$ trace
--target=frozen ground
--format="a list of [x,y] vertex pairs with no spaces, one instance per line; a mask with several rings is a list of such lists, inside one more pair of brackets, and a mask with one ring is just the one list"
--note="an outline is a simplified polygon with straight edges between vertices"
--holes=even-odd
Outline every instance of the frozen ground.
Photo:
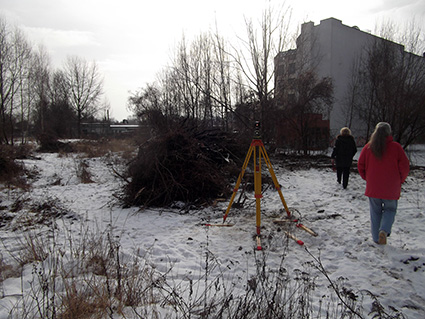
[[[363,195],[365,183],[355,171],[351,174],[348,189],[344,190],[336,181],[336,177],[331,168],[288,171],[271,160],[287,204],[301,222],[319,233],[316,238],[295,227],[291,230],[305,244],[301,246],[286,237],[281,226],[274,224],[273,220],[282,217],[282,204],[277,193],[269,188],[265,191],[262,203],[262,251],[256,251],[255,232],[255,206],[252,193],[243,209],[232,208],[226,222],[234,224],[234,227],[204,227],[206,223],[221,223],[228,202],[221,202],[215,207],[209,207],[201,210],[167,209],[148,209],[141,211],[137,208],[122,208],[114,196],[120,189],[121,181],[112,172],[110,159],[94,158],[85,160],[92,177],[93,183],[84,184],[76,177],[77,161],[73,156],[63,157],[56,154],[40,154],[41,159],[25,160],[25,166],[40,172],[30,191],[26,194],[5,189],[0,192],[1,206],[10,208],[19,196],[35,203],[50,200],[59,201],[67,211],[60,221],[56,241],[64,241],[71,232],[77,238],[82,225],[102,232],[110,226],[121,245],[124,255],[148,258],[158,271],[168,272],[172,267],[172,279],[185,281],[187,277],[202,275],[205,267],[205,254],[207,250],[213,255],[215,268],[210,277],[220,274],[235,283],[236,289],[243,290],[248,279],[255,274],[258,259],[265,258],[268,271],[275,272],[283,267],[285,272],[294,278],[301,270],[315,278],[317,286],[315,290],[318,298],[326,298],[329,292],[327,279],[314,268],[312,255],[320,259],[330,278],[357,293],[366,290],[377,296],[382,305],[402,311],[408,318],[425,318],[425,171],[421,169],[412,170],[404,185],[392,234],[386,246],[380,246],[373,243],[370,236],[367,198]],[[30,288],[28,284],[32,277],[31,266],[27,266],[21,277],[6,279],[0,286],[0,318],[6,318],[15,305]],[[12,263],[11,257],[19,248],[25,231],[8,226],[0,228],[1,252],[5,264]],[[424,152],[416,150],[410,156],[414,165],[424,165]],[[49,235],[48,226],[38,230],[40,236]],[[370,308],[370,300],[364,300],[365,314]]]

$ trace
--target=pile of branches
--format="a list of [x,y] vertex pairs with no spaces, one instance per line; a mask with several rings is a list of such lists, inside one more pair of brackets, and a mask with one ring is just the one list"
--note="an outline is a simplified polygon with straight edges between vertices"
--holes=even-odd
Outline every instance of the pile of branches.
[[59,141],[57,137],[53,134],[50,134],[44,133],[37,137],[40,146],[37,151],[39,152],[52,153],[61,152],[69,153],[73,151],[72,147],[70,143],[66,143]]
[[125,187],[124,201],[127,206],[153,206],[158,207],[169,206],[173,203],[180,202],[187,204],[199,205],[208,204],[220,197],[226,197],[231,191],[230,181],[232,177],[237,176],[242,162],[243,154],[243,149],[230,134],[217,129],[203,129],[195,125],[189,125],[185,123],[173,128],[161,135],[151,139],[139,148],[138,156],[128,167],[129,182]]

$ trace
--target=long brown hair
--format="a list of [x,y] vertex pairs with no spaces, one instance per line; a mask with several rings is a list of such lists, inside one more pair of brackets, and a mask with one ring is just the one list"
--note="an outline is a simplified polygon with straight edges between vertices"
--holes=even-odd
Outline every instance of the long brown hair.
[[391,135],[391,127],[389,123],[383,122],[379,122],[376,126],[374,131],[371,136],[369,144],[372,152],[377,158],[381,159],[385,151],[386,147],[386,140],[389,135]]

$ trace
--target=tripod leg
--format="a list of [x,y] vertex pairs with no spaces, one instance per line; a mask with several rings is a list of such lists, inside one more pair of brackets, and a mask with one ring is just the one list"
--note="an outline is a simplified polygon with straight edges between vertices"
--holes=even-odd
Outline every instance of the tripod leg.
[[262,196],[261,177],[261,153],[259,148],[258,151],[258,162],[257,159],[257,147],[255,147],[254,152],[254,185],[256,204],[256,223],[257,235],[260,235],[261,219],[261,200]]
[[278,182],[275,174],[271,164],[270,160],[264,147],[264,145],[261,145],[260,148],[269,171],[273,181],[275,187],[279,194],[281,200],[286,212],[288,217],[292,216],[291,215],[291,212],[290,212],[285,200],[281,191],[281,188]]
[[253,151],[254,146],[250,146],[241,171],[238,178],[230,200],[229,204],[223,217],[223,223],[224,223],[229,213],[230,209],[232,206],[234,199],[239,188],[250,158]]

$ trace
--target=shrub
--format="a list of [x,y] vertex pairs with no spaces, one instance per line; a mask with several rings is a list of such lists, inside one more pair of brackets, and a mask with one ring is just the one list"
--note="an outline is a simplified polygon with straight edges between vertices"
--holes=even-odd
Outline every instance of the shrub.
[[221,196],[226,196],[229,192],[229,176],[237,176],[236,170],[240,167],[241,149],[233,137],[225,132],[215,129],[203,129],[194,125],[187,125],[183,124],[171,129],[166,133],[150,140],[141,146],[138,154],[134,161],[129,165],[128,174],[132,179],[125,187],[125,201],[126,205],[161,206],[166,206],[176,201],[181,201],[185,203],[198,204],[207,203]]
[[61,151],[67,153],[71,152],[73,151],[71,143],[66,143],[59,141],[57,137],[53,135],[45,133],[46,134],[42,134],[38,137],[38,141],[40,145],[38,151],[41,152],[53,153]]
[[0,182],[3,183],[8,184],[8,186],[13,186],[22,188],[26,188],[28,186],[25,179],[25,171],[24,166],[16,161],[16,159],[20,159],[27,158],[31,150],[28,146],[22,146],[0,145]]

